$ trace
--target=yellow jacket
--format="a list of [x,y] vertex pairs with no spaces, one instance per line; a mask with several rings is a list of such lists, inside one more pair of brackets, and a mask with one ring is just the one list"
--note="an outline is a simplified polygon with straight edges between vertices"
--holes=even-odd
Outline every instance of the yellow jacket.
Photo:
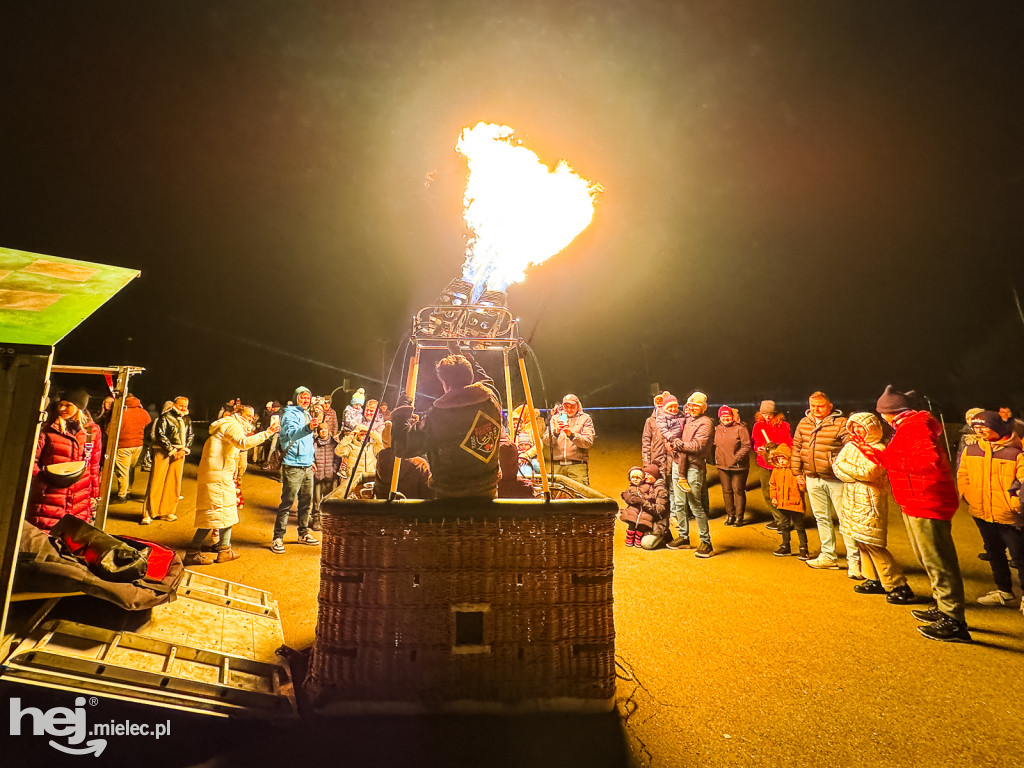
[[957,474],[958,491],[967,503],[971,514],[988,522],[1015,525],[1021,522],[1019,500],[1009,494],[1009,488],[1015,479],[1024,482],[1024,453],[1020,439],[1013,435],[994,443],[980,438],[975,445],[968,446],[963,453]]

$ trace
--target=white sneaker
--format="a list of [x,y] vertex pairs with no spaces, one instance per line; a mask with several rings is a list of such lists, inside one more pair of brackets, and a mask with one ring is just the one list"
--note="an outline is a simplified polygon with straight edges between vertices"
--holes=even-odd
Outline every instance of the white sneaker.
[[816,569],[822,569],[839,570],[840,568],[837,560],[821,555],[805,563],[810,567]]
[[272,542],[270,549],[273,553],[278,554],[282,554],[286,552],[282,538],[275,538]]
[[977,599],[978,604],[990,606],[1000,606],[1011,607],[1017,604],[1017,599],[1012,592],[1006,592],[999,590],[995,590]]

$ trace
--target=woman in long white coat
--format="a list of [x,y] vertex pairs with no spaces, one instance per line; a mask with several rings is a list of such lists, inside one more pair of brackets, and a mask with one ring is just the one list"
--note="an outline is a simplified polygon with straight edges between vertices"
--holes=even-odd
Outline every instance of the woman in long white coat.
[[833,462],[832,471],[844,483],[838,512],[841,534],[854,539],[861,556],[861,570],[865,580],[853,588],[859,594],[886,594],[889,603],[906,604],[914,601],[915,597],[899,565],[887,549],[887,496],[886,469],[874,461],[862,447],[882,449],[882,429],[880,420],[871,413],[861,412],[850,415],[846,428],[852,439],[841,450]]
[[[231,528],[239,521],[235,477],[239,454],[265,441],[280,430],[276,423],[265,431],[252,434],[255,412],[250,406],[242,406],[238,410],[212,423],[209,430],[209,437],[204,445],[198,471],[195,516],[196,535],[188,546],[184,560],[185,565],[205,565],[233,560],[241,556],[230,547]],[[215,554],[202,552],[200,548],[212,529],[219,529],[219,542]]]

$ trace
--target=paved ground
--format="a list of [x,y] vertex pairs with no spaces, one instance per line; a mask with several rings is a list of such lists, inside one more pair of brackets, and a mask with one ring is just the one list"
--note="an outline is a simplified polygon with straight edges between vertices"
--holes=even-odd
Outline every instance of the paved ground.
[[[662,766],[772,766],[781,765],[988,766],[1020,754],[1024,745],[1024,696],[1019,692],[1024,660],[1024,618],[1019,611],[972,606],[967,613],[976,643],[970,645],[931,642],[919,635],[909,609],[888,605],[882,597],[856,595],[844,571],[814,572],[795,558],[772,558],[779,539],[759,523],[738,529],[723,527],[721,518],[711,521],[716,557],[700,561],[687,551],[646,552],[625,547],[621,523],[615,541],[617,653],[624,673],[618,688],[620,713],[635,762]],[[267,476],[249,473],[243,483],[247,501],[233,540],[243,558],[208,569],[210,574],[271,590],[281,605],[286,641],[294,648],[305,648],[314,641],[319,550],[295,543],[294,524],[286,537],[287,555],[277,556],[268,551],[279,485]],[[111,507],[110,531],[138,534],[181,548],[191,537],[195,467],[190,466],[177,522],[137,527],[139,502]],[[638,433],[603,437],[592,463],[592,485],[617,499],[640,439]],[[993,588],[987,564],[977,559],[981,540],[968,514],[962,509],[953,523],[970,601]],[[620,764],[612,722],[596,718],[591,740],[578,720],[544,724],[565,742],[604,750],[604,764]],[[554,753],[540,747],[531,755],[528,743],[536,729],[531,725],[517,729],[519,749],[466,764],[550,764]],[[891,549],[906,568],[914,591],[926,592],[927,579],[912,557],[898,513],[890,530]],[[421,741],[452,726],[426,720],[417,728]],[[765,522],[758,490],[748,493],[751,514]],[[395,729],[376,722],[364,726],[376,738]],[[716,485],[711,492],[713,514],[721,514],[721,494]],[[475,727],[466,745],[476,745],[488,729]]]

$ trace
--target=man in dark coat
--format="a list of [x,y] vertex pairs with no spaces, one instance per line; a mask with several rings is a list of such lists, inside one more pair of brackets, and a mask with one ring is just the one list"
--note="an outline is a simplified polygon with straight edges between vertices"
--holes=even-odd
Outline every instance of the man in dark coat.
[[499,472],[498,448],[501,434],[502,410],[492,390],[483,382],[474,382],[473,365],[462,355],[449,355],[438,362],[435,370],[445,392],[421,418],[415,418],[411,404],[395,408],[392,417],[392,446],[396,457],[407,458],[426,454],[431,472],[430,484],[437,498],[468,497],[495,498]]

